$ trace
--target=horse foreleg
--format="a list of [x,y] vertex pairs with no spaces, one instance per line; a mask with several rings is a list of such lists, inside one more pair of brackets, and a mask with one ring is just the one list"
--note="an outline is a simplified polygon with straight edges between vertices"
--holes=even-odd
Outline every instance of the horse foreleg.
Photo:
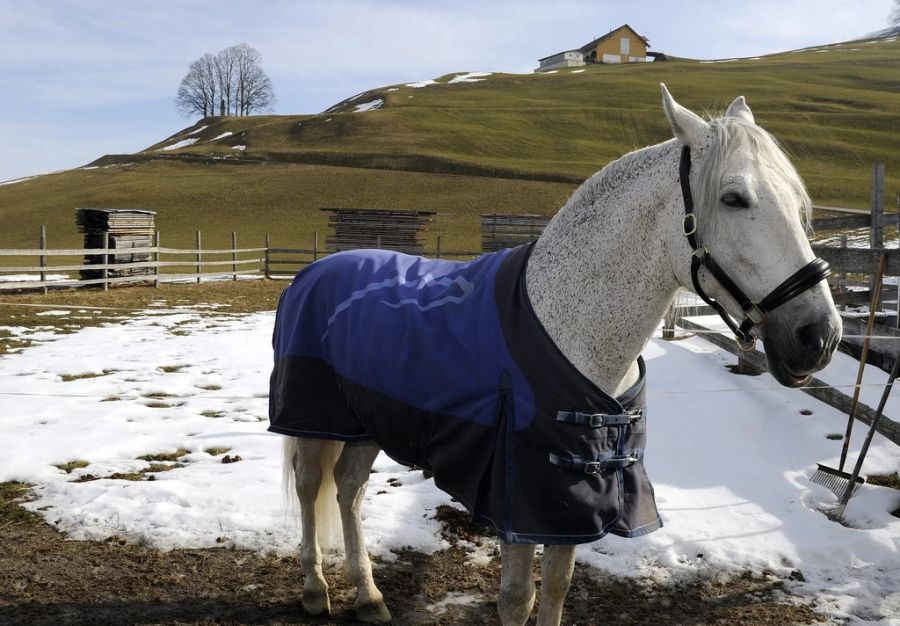
[[575,546],[569,545],[546,545],[544,551],[541,567],[542,590],[536,625],[541,626],[559,626],[565,598],[568,591],[574,569],[575,555]]
[[533,572],[533,563],[535,546],[531,544],[509,544],[501,543],[501,582],[498,603],[498,609],[503,626],[521,626],[525,624],[532,610],[535,599],[535,588]]
[[391,622],[391,616],[384,602],[382,594],[376,587],[373,579],[371,563],[366,549],[361,518],[361,506],[373,463],[379,452],[378,446],[372,443],[346,445],[335,467],[335,479],[338,491],[338,504],[340,509],[346,556],[345,568],[351,581],[357,588],[357,596],[355,607],[358,620],[364,623],[384,624]]
[[[327,525],[328,520],[316,520],[316,501],[323,483],[333,482],[332,474],[335,455],[340,451],[341,442],[312,439],[300,439],[290,438],[287,444],[286,454],[290,455],[290,461],[293,467],[296,491],[300,502],[300,512],[302,531],[302,538],[300,550],[300,560],[305,579],[301,604],[304,610],[312,616],[330,613],[330,603],[328,595],[328,587],[322,571],[322,558],[317,535],[317,521]],[[323,494],[332,490],[322,488]]]

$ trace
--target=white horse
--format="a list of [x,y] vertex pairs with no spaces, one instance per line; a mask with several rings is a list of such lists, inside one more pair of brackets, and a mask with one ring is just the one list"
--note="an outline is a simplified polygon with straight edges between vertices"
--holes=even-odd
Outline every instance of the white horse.
[[[730,105],[723,117],[707,122],[675,102],[662,85],[664,109],[675,138],[625,155],[585,181],[550,223],[531,251],[525,278],[533,312],[558,350],[585,378],[615,398],[636,384],[641,374],[637,359],[680,287],[697,291],[739,321],[731,323],[743,345],[762,338],[771,373],[785,386],[800,386],[828,362],[839,340],[841,324],[826,283],[827,265],[815,258],[806,236],[811,204],[801,179],[772,136],[755,124],[753,114],[741,96]],[[372,465],[380,450],[378,440],[337,441],[315,438],[286,437],[285,472],[293,475],[301,509],[302,537],[300,558],[305,576],[302,605],[313,616],[331,611],[317,534],[337,521],[323,516],[321,504],[336,497],[343,534],[347,574],[358,591],[355,608],[361,623],[388,623],[392,618],[375,583],[365,545],[360,509]],[[535,543],[501,543],[502,572],[498,606],[503,625],[525,625],[537,598],[532,570]],[[537,625],[559,624],[574,565],[575,545],[545,545],[542,564],[542,585]]]

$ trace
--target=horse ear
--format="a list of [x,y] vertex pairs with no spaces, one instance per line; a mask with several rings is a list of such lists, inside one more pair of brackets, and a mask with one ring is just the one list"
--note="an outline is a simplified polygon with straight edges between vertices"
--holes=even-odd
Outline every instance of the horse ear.
[[741,118],[751,123],[755,123],[755,119],[753,114],[746,102],[744,96],[738,96],[731,104],[728,108],[725,114],[728,117],[734,117]]
[[709,125],[694,113],[678,104],[670,94],[665,84],[661,83],[664,110],[676,138],[687,146],[695,146],[708,134]]

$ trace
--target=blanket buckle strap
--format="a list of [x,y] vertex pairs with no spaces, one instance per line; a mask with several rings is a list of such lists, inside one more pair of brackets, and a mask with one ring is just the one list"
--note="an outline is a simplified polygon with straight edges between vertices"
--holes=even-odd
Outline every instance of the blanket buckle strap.
[[586,413],[574,411],[558,411],[556,417],[556,421],[595,428],[599,428],[609,426],[616,426],[627,425],[644,419],[645,413],[644,409],[627,410],[620,414]]
[[549,455],[549,463],[565,469],[582,472],[587,475],[596,475],[602,470],[626,468],[641,459],[633,454],[618,454],[606,456],[597,460],[589,461],[578,456],[564,457],[555,454],[551,452]]

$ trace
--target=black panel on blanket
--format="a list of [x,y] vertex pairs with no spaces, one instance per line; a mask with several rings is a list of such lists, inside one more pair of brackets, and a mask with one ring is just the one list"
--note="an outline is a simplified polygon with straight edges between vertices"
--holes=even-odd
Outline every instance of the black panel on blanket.
[[[522,246],[500,256],[493,288],[506,348],[520,370],[516,378],[503,370],[495,381],[479,381],[496,405],[496,417],[490,425],[418,408],[339,374],[325,359],[299,355],[277,355],[271,381],[270,430],[281,434],[351,441],[373,439],[396,461],[432,471],[437,485],[465,505],[477,520],[494,528],[505,542],[561,544],[586,543],[610,533],[628,537],[644,535],[662,526],[642,461],[646,432],[646,419],[599,427],[556,420],[558,411],[616,415],[645,407],[644,364],[639,358],[640,381],[618,399],[611,398],[575,369],[550,339],[532,310],[526,291],[524,269],[532,247]],[[551,462],[551,458],[595,463],[588,474],[581,465],[569,467]],[[533,406],[533,415],[515,416],[516,407]],[[521,390],[523,377],[530,388]],[[378,332],[367,327],[359,332]],[[327,311],[315,315],[327,318]]]

